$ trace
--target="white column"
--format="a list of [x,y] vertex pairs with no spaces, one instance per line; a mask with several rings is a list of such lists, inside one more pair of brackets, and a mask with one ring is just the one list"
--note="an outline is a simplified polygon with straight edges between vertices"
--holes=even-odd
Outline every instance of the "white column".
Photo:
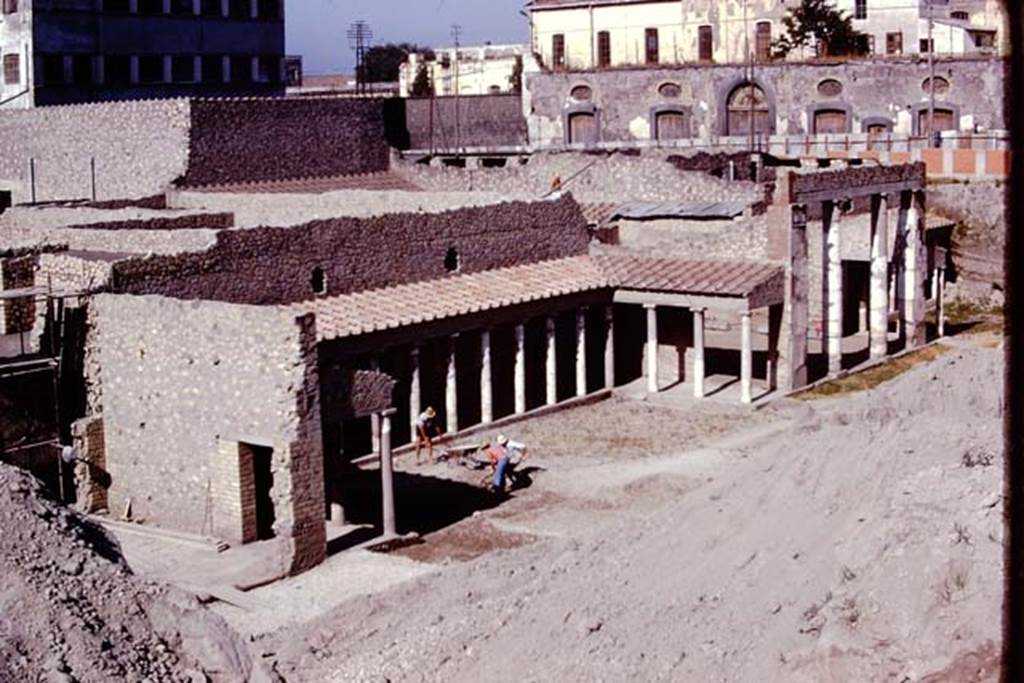
[[554,318],[548,317],[546,321],[546,405],[554,405],[557,401],[557,377],[555,335],[556,326]]
[[193,15],[199,16],[202,12],[202,0],[193,0]]
[[841,211],[838,204],[831,204],[830,219],[825,222],[825,245],[827,285],[827,306],[826,327],[828,366],[829,373],[837,373],[841,371],[842,353],[842,343],[843,297],[841,241]]
[[418,347],[413,347],[410,352],[410,384],[409,407],[410,431],[410,439],[411,443],[415,443],[418,437],[417,430],[417,423],[418,417],[422,410],[421,399],[421,385],[419,359],[420,351]]
[[741,370],[740,374],[741,388],[741,403],[752,403],[752,342],[751,311],[746,311],[741,314]]
[[874,195],[872,199],[871,253],[869,294],[870,318],[869,332],[870,358],[875,359],[885,358],[888,351],[888,315],[889,311],[888,290],[888,229],[887,212],[888,203],[886,195]]
[[524,324],[517,324],[515,327],[515,363],[514,372],[515,414],[523,414],[526,410],[526,378],[525,355],[525,329]]
[[129,57],[130,75],[130,83],[134,85],[140,83],[140,78],[139,55],[133,55]]
[[582,307],[576,311],[576,393],[577,397],[583,397],[587,392],[586,353],[586,307]]
[[129,0],[129,13],[134,14],[138,14],[138,0]]
[[643,304],[646,311],[647,355],[647,389],[649,393],[657,393],[659,388],[658,375],[658,341],[657,310],[655,305],[651,304]]
[[232,81],[231,64],[231,57],[226,55],[222,57],[221,67],[222,65],[222,81],[225,83],[229,83]]
[[221,0],[221,17],[228,17],[230,13],[230,0]]
[[909,192],[909,205],[906,216],[902,293],[903,301],[901,306],[903,330],[907,348],[912,348],[924,343],[924,291],[921,264],[923,224],[922,219],[924,214],[922,194],[918,192]]
[[446,432],[450,434],[458,431],[457,381],[456,364],[456,349],[458,334],[455,334],[450,337],[448,344],[446,384]]
[[944,288],[944,268],[938,266],[935,270],[935,299],[937,327],[937,333],[939,337],[945,336]]
[[605,387],[611,390],[615,385],[615,366],[614,343],[614,308],[611,303],[605,308],[606,330],[605,348],[604,359],[604,367]]
[[480,380],[481,402],[481,421],[484,425],[493,421],[493,401],[492,378],[491,347],[491,335],[489,330],[482,330],[481,335],[481,376]]
[[250,18],[255,19],[259,18],[258,7],[258,0],[250,0]]
[[380,454],[380,463],[382,490],[382,524],[384,536],[393,536],[397,535],[395,515],[391,435],[391,416],[394,412],[393,409],[375,416],[381,424],[380,435],[380,441],[377,449]]
[[705,394],[705,309],[696,307],[693,311],[693,348],[694,352],[693,363],[693,390],[695,398],[703,398]]

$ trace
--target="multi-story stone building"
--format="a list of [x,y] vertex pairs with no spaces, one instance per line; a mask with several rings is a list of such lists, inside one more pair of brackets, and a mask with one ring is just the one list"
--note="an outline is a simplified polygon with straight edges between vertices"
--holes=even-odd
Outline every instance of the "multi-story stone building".
[[[696,3],[677,0],[533,0],[528,4],[533,51],[540,56],[545,66],[557,69],[591,69],[626,65],[706,62],[729,63],[770,60],[772,42],[784,32],[783,19],[799,0],[712,0]],[[928,51],[929,22],[934,50],[945,55],[996,51],[1002,47],[1005,19],[1000,4],[991,0],[953,0],[945,4],[898,0],[835,0],[836,7],[852,17],[855,28],[868,36],[868,50],[875,54],[914,54]],[[792,53],[792,59],[814,56]]]
[[0,87],[0,108],[15,108],[93,101],[185,96],[272,95],[284,93],[284,0],[2,0],[0,19],[0,49],[4,74]]

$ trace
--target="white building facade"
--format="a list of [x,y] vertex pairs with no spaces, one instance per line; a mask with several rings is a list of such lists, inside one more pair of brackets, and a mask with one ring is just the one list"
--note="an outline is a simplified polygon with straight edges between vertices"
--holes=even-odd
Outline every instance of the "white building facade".
[[[782,22],[789,9],[799,5],[799,0],[532,0],[527,6],[530,19],[532,49],[546,68],[576,70],[622,66],[692,63],[724,63],[763,62],[771,59],[771,45],[785,30]],[[937,54],[998,53],[1005,43],[1005,20],[1000,3],[995,0],[950,0],[930,6],[921,0],[834,0],[837,8],[853,17],[854,27],[867,35],[870,53],[900,55],[927,52],[930,15],[932,42]],[[814,54],[791,54],[791,58],[802,59]]]
[[461,95],[481,95],[507,93],[514,90],[514,78],[517,68],[521,68],[523,56],[527,49],[525,45],[514,44],[508,45],[463,46],[439,49],[431,60],[424,53],[412,53],[400,67],[399,78],[399,92],[402,97],[409,97],[421,68],[425,69],[436,96]]

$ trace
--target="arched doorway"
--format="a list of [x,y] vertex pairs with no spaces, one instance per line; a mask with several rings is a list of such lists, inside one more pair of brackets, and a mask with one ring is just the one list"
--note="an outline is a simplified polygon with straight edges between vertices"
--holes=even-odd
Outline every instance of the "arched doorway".
[[771,115],[769,101],[764,91],[755,84],[747,82],[741,84],[732,90],[727,101],[727,135],[732,136],[748,135],[752,130],[757,134],[771,134]]
[[813,115],[813,134],[836,134],[847,133],[849,130],[847,113],[844,109],[832,108],[822,108],[815,111]]

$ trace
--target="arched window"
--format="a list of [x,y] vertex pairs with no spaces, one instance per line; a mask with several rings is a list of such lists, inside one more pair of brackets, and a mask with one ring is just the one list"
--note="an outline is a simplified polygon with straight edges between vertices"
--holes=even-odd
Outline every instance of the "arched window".
[[327,281],[325,272],[321,267],[317,266],[313,270],[311,274],[310,284],[314,294],[319,295],[325,294],[327,290]]
[[770,134],[771,127],[770,109],[768,99],[764,91],[758,85],[747,82],[736,87],[729,95],[727,102],[727,135],[736,136],[749,134],[751,130],[759,134]]

